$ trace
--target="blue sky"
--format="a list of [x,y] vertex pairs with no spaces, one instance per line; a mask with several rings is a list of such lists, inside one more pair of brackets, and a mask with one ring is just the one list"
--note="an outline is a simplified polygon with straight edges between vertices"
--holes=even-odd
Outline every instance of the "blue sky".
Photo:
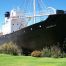
[[[32,2],[33,0],[0,0],[0,30],[3,23],[4,23],[4,15],[6,11],[9,11],[14,8],[20,7],[22,10],[24,9],[27,8],[27,11],[30,8],[30,11],[32,11],[32,8],[31,8]],[[51,7],[54,7],[55,9],[62,9],[62,10],[66,10],[66,0],[43,0],[44,5],[47,7],[51,6]],[[36,0],[36,4],[38,2],[38,0]],[[37,5],[37,10],[39,10]],[[28,4],[30,7],[27,7]],[[26,3],[25,1],[27,1]],[[25,7],[24,5],[26,5]],[[40,1],[40,0],[39,0]],[[33,6],[32,6],[33,7]]]

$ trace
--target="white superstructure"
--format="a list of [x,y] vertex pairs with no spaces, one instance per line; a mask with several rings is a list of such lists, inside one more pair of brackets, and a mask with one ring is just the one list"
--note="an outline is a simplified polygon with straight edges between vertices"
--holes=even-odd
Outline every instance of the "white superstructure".
[[5,23],[2,28],[3,35],[11,33],[21,29],[27,26],[26,18],[24,14],[24,13],[17,9],[13,9],[13,10],[10,11],[12,12],[6,12],[5,17]]

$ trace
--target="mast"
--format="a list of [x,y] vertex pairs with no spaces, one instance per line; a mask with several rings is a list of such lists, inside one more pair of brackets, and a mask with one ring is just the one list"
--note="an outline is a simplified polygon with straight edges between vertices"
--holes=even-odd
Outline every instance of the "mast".
[[34,16],[33,14],[34,20],[34,25],[36,21],[36,0],[34,0],[33,6],[34,8]]
[[[35,24],[37,20],[36,21],[36,17],[48,16],[48,15],[52,14],[56,14],[56,10],[52,7],[46,7],[44,4],[43,6],[44,2],[43,0],[32,0],[33,4],[32,3],[33,7],[33,13],[30,17],[29,15],[25,16],[28,18],[33,18],[33,23]],[[37,13],[36,10],[36,4],[38,3],[41,8],[44,9],[45,7],[45,12],[44,10],[40,12]],[[39,2],[37,2],[37,1],[38,1]]]

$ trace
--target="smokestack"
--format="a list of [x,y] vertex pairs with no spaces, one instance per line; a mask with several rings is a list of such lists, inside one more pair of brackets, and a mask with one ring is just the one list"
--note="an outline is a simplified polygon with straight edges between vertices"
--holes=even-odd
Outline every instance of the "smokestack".
[[5,14],[6,15],[4,16],[9,18],[10,16],[10,12],[6,12]]
[[62,10],[56,10],[56,14],[64,14],[64,11]]

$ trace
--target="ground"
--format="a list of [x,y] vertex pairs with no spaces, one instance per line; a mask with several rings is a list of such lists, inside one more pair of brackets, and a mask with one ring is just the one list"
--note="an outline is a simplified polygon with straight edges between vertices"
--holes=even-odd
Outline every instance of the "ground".
[[66,58],[48,58],[44,57],[46,58],[43,57],[39,57],[38,59],[38,57],[24,56],[16,56],[6,55],[0,54],[0,66],[66,66]]

